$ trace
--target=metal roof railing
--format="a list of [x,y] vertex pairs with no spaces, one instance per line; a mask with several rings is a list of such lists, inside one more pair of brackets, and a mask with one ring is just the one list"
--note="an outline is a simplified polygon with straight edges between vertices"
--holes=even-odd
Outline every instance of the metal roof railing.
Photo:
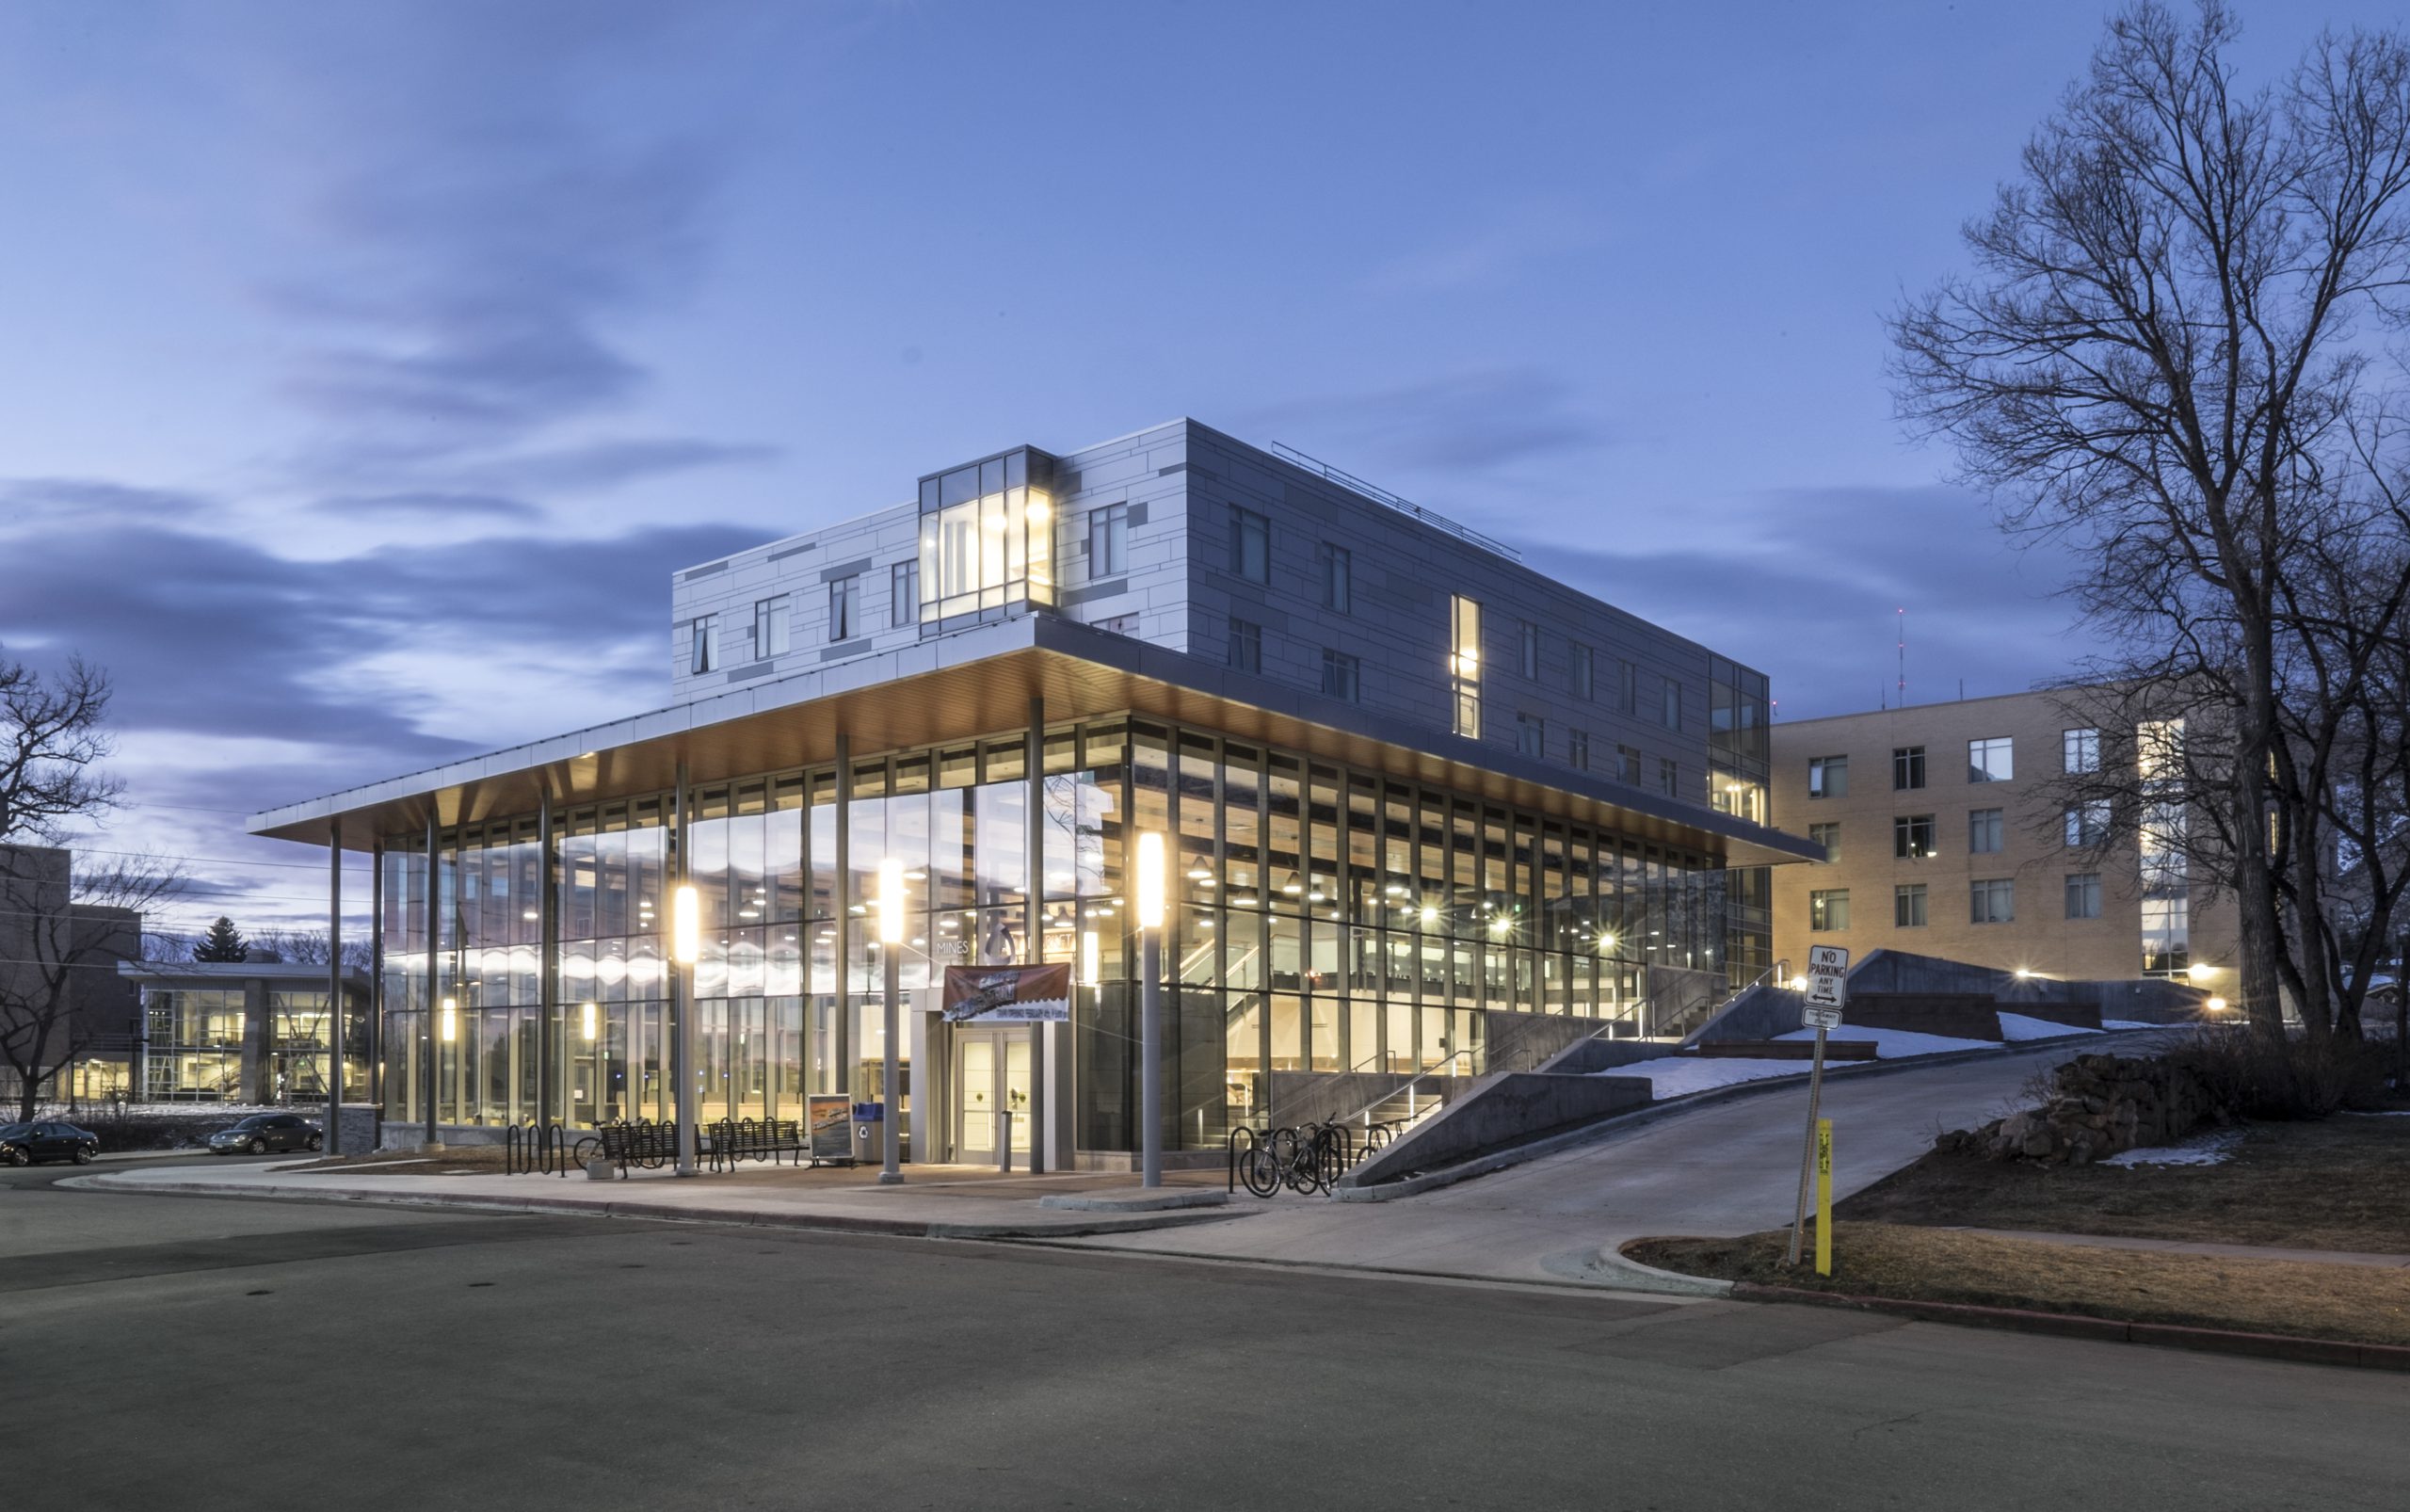
[[1268,447],[1273,454],[1355,492],[1489,552],[1518,563],[1522,560],[1518,550],[1325,462],[1276,440]]

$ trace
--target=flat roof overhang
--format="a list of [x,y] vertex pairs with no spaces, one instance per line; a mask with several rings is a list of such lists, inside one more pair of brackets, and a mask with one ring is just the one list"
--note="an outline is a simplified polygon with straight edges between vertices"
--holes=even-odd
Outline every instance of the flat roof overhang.
[[1437,733],[1378,713],[1054,616],[1036,613],[884,651],[863,654],[659,710],[261,812],[246,822],[249,833],[323,845],[338,821],[345,849],[365,851],[376,837],[531,812],[548,793],[556,806],[576,806],[670,789],[682,761],[698,785],[834,761],[839,731],[862,756],[1026,727],[1031,699],[1042,700],[1048,724],[1124,714],[1191,725],[1406,780],[1419,781],[1750,865],[1824,859],[1821,845],[1692,803],[1639,791],[1486,744]]

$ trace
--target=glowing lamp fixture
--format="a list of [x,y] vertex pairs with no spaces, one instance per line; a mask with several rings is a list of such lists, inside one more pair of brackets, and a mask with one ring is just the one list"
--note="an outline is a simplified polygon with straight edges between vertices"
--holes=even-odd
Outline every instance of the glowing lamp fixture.
[[2188,968],[2187,974],[2190,980],[2197,984],[2209,980],[2215,973],[2216,968],[2206,963],[2194,963]]
[[1101,984],[1100,936],[1096,930],[1083,932],[1081,942],[1081,976],[1085,985],[1095,987]]
[[1798,991],[1805,991],[1808,986],[1808,980],[1804,974],[1792,978],[1789,985],[1791,990]]
[[681,965],[692,965],[699,957],[699,893],[692,884],[682,884],[674,892],[672,901],[672,957]]
[[598,1037],[599,1009],[596,1003],[590,1001],[583,1004],[581,1009],[581,1026],[583,1040],[592,1043]]
[[1165,915],[1165,839],[1161,832],[1149,830],[1139,834],[1137,845],[1133,905],[1136,922],[1141,928],[1161,928]]
[[902,943],[905,933],[905,890],[904,866],[900,859],[891,857],[881,861],[878,872],[878,892],[876,895],[878,940],[883,946],[892,946]]
[[456,999],[447,995],[442,1000],[440,1021],[440,1039],[447,1043],[458,1041],[458,1011]]
[[2030,969],[2023,967],[2019,967],[2014,970],[2015,977],[2021,980],[2030,978],[2033,974]]
[[2210,1014],[2225,1013],[2230,1005],[2223,996],[2211,996],[2206,1000],[2205,1007]]

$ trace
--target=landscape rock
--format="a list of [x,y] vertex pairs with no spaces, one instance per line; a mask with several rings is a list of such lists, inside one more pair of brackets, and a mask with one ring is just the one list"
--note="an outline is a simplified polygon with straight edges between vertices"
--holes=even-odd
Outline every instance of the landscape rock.
[[2025,1159],[2046,1164],[2087,1165],[2132,1149],[2174,1143],[2202,1124],[2233,1122],[2236,1111],[2224,1103],[2196,1073],[2165,1061],[2089,1053],[2056,1069],[2048,1099],[2039,1106],[2017,1112],[1977,1129],[1946,1132],[1936,1140],[1936,1150],[1982,1154],[1996,1160]]

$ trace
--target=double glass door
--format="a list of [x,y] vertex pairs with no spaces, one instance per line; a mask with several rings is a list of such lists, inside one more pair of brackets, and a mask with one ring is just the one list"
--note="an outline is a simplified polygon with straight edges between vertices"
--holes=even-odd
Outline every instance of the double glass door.
[[1031,1051],[1028,1029],[957,1030],[955,1066],[956,1152],[963,1163],[992,1163],[997,1155],[1001,1113],[1011,1113],[1011,1148],[1017,1166],[1025,1166],[1031,1137]]

